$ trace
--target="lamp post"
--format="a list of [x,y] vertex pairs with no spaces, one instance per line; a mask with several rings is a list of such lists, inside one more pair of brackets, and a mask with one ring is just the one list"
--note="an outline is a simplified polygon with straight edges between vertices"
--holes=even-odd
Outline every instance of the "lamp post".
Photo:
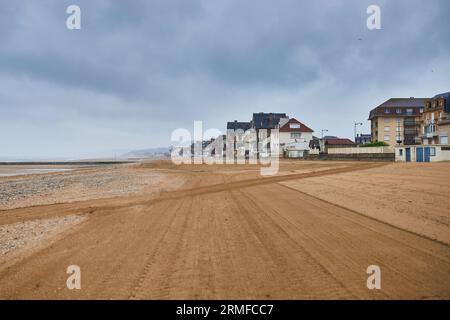
[[361,125],[362,127],[363,123],[359,122],[355,122],[354,125],[354,140],[356,144],[357,133],[356,132],[356,127],[359,125]]
[[323,140],[323,134],[324,132],[328,132],[328,129],[322,129],[321,132],[321,136]]

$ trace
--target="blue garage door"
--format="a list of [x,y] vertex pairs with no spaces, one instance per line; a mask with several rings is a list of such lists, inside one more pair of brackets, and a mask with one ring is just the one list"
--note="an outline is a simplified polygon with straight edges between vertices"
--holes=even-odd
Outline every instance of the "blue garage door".
[[423,148],[418,148],[420,147],[416,148],[416,162],[422,162],[424,161],[423,156]]
[[404,149],[406,150],[406,161],[409,162],[411,161],[411,149],[409,148]]
[[425,151],[424,154],[424,161],[426,162],[430,162],[430,147],[425,147],[424,150]]

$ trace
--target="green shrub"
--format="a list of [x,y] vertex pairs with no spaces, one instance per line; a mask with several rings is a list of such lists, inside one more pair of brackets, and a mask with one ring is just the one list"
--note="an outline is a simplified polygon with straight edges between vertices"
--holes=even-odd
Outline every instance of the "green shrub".
[[379,147],[388,146],[390,145],[383,141],[377,141],[375,142],[367,143],[363,145],[359,146],[362,147]]

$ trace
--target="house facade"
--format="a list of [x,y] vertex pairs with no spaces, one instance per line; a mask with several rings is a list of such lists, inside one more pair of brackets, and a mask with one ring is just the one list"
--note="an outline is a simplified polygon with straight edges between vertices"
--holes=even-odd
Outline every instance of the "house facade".
[[429,162],[450,161],[450,145],[440,145],[437,144],[433,145],[426,145],[404,146],[395,146],[395,161],[404,162]]
[[285,118],[280,121],[279,135],[280,151],[285,157],[294,158],[300,158],[305,156],[305,152],[309,150],[309,146],[313,138],[313,130],[308,127],[304,124],[294,118],[289,119]]
[[357,136],[355,138],[355,143],[358,145],[363,145],[371,142],[372,139],[372,135],[370,134],[357,134]]
[[445,145],[449,145],[450,123],[450,92],[439,94],[425,102],[425,107],[422,115],[421,134],[422,145],[435,145],[440,144]]
[[327,136],[321,139],[320,140],[320,152],[323,153],[328,153],[329,148],[352,148],[357,146],[354,142],[347,138],[340,138],[332,136]]
[[241,156],[248,157],[251,147],[248,141],[246,141],[246,135],[251,128],[251,122],[238,122],[236,119],[232,122],[227,122],[227,133],[226,137],[230,138],[233,140],[228,142],[233,150],[234,157]]
[[421,143],[420,132],[422,115],[425,106],[426,98],[391,98],[370,111],[369,119],[371,122],[371,138],[373,142],[379,141],[383,141],[392,146],[399,145],[415,145]]
[[279,133],[280,147],[284,147],[288,144],[299,142],[305,142],[309,145],[310,141],[312,140],[312,136],[314,131],[301,122],[294,118],[292,118],[282,124],[279,129]]
[[[288,119],[289,117],[284,113],[268,113],[260,112],[258,113],[253,113],[251,124],[251,128],[255,130],[256,134],[257,144],[256,142],[257,150],[257,156],[258,158],[263,151],[259,150],[260,146],[260,142],[267,138],[271,136],[273,129],[279,129],[281,119]],[[271,153],[274,147],[269,142],[267,145],[267,151]],[[268,156],[265,153],[264,156]]]
[[[238,122],[237,120],[227,123],[227,136],[231,136],[233,140],[229,142],[233,147],[235,156],[244,152],[246,157],[251,153],[252,155],[256,154],[257,158],[261,155],[265,157],[274,152],[279,152],[279,155],[297,158],[305,156],[305,151],[308,151],[313,137],[313,130],[301,122],[294,118],[290,118],[284,113],[268,113],[261,112],[253,113],[251,122]],[[274,135],[275,133],[278,138],[279,147],[277,150],[273,144],[267,143],[263,150],[258,150],[262,141]],[[250,144],[248,140],[252,141]]]
[[262,133],[262,130],[266,130],[267,137],[269,137],[273,129],[277,129],[280,127],[280,123],[281,119],[290,119],[285,113],[268,113],[260,112],[258,113],[253,113],[252,119],[250,123],[251,123],[251,128],[255,129],[257,134],[258,140],[265,138]]

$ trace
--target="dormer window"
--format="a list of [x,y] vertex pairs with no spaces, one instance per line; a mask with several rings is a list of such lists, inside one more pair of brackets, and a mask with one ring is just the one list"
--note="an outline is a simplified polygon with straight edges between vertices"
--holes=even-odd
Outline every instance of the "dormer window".
[[390,113],[390,110],[386,108],[384,111],[387,115],[388,114]]
[[296,123],[290,123],[289,126],[290,129],[300,129],[300,124]]
[[401,114],[402,112],[403,111],[399,108],[397,108],[396,111],[397,114]]

